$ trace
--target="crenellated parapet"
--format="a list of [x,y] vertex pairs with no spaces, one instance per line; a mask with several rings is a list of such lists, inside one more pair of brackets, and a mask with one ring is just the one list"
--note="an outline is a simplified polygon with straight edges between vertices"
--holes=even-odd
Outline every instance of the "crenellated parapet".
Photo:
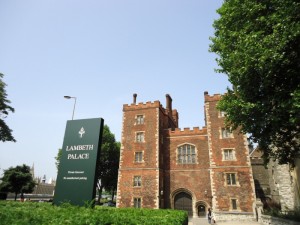
[[193,127],[192,129],[188,128],[182,128],[184,129],[177,128],[173,129],[175,130],[169,129],[167,131],[170,136],[174,136],[191,135],[207,135],[207,129],[208,128],[204,127],[203,126],[201,130],[199,127]]
[[135,103],[129,104],[131,105],[125,104],[123,106],[123,111],[137,110],[140,109],[157,108],[163,108],[160,102],[161,101],[156,101],[152,102],[148,101],[150,102],[143,103],[133,104]]
[[207,91],[205,91],[204,94],[205,102],[219,101],[220,100],[222,95],[220,94],[209,95]]

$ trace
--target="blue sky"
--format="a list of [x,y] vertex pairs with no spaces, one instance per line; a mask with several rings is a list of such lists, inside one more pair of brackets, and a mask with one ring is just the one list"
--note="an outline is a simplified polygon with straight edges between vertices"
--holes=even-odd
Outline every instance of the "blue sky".
[[218,67],[215,61],[216,56],[208,51],[210,42],[209,37],[213,35],[212,22],[218,17],[216,10],[222,5],[222,0],[205,1],[199,0],[39,0],[0,0],[0,72],[4,74],[4,81],[7,85],[6,89],[11,105],[16,111],[5,119],[17,140],[16,143],[0,142],[0,172],[8,167],[24,164],[35,166],[35,175],[56,178],[55,156],[62,145],[66,121],[71,119],[74,99],[63,99],[64,95],[77,96],[77,101],[74,119],[102,117],[115,135],[120,142],[123,104],[131,104],[133,93],[138,93],[137,102],[143,102],[159,100],[165,107],[165,94],[170,94],[173,99],[173,107],[179,111],[179,127],[204,127],[203,107],[204,103],[203,92],[207,90],[211,94],[225,92],[229,84],[225,75],[218,74],[213,70]]

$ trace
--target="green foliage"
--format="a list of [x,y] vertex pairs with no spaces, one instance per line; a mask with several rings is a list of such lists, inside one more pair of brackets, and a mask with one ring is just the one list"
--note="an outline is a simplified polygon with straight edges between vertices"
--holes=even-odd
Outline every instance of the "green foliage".
[[0,191],[5,192],[10,192],[15,193],[15,201],[18,193],[32,193],[34,189],[35,185],[32,175],[30,172],[30,167],[24,164],[22,166],[10,167],[9,169],[5,170],[4,169],[4,174],[2,178],[1,177],[2,182],[0,185]]
[[0,141],[4,142],[7,141],[11,141],[15,142],[16,141],[12,135],[12,131],[7,125],[4,121],[4,117],[5,118],[8,116],[9,112],[14,112],[14,108],[13,108],[9,105],[10,101],[7,98],[7,96],[5,88],[6,84],[2,81],[2,79],[4,75],[1,72],[0,74]]
[[240,127],[243,133],[249,133],[253,141],[258,143],[264,153],[264,158],[266,162],[271,158],[278,159],[280,164],[289,163],[293,166],[295,156],[299,154],[300,144],[300,39],[300,2],[296,0],[264,0],[260,1],[244,0],[226,0],[218,11],[220,18],[214,22],[215,35],[212,39],[210,50],[220,55],[217,61],[220,67],[217,71],[227,74],[233,88],[228,88],[228,92],[222,99],[218,105],[219,109],[227,113],[227,125],[235,128]]
[[[99,189],[102,190],[102,188],[113,191],[115,190],[117,186],[118,172],[119,167],[120,147],[120,143],[116,142],[114,134],[112,134],[108,126],[106,125],[105,124],[103,131],[102,145],[101,150],[99,164],[98,162],[97,175],[98,179],[100,182]],[[99,197],[101,197],[101,192],[100,190]]]
[[95,204],[95,200],[90,200],[92,201],[85,201],[84,203],[84,207],[89,208],[93,209],[91,208],[93,208]]
[[62,149],[59,149],[56,157],[55,158],[55,164],[58,171],[59,168],[60,161],[62,154]]
[[187,213],[183,211],[171,210],[138,209],[130,208],[123,208],[119,209],[106,207],[97,207],[93,209],[84,207],[72,206],[69,204],[64,204],[59,207],[50,205],[49,203],[19,202],[0,201],[0,220],[2,224],[30,225],[49,224],[57,225],[61,224],[63,225],[67,224],[78,225],[88,224],[109,225],[180,225],[186,225],[188,222],[188,218]]

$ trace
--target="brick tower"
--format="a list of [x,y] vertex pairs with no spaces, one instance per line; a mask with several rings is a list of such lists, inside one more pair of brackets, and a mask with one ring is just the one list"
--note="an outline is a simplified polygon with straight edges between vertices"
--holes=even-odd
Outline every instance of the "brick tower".
[[[164,126],[173,128],[177,127],[176,118],[177,113],[176,110],[172,111],[171,106],[171,97],[167,94],[167,109],[163,108],[159,101],[136,104],[136,94],[134,94],[133,103],[130,105],[123,105],[123,124],[121,145],[119,175],[118,180],[117,207],[132,207],[155,208],[162,208],[163,201],[161,199],[161,194],[163,194],[163,160],[162,147]],[[174,113],[175,119],[172,118]]]
[[214,212],[219,219],[242,219],[253,218],[253,214],[255,205],[255,195],[254,184],[248,146],[248,142],[246,136],[242,134],[237,130],[232,132],[224,126],[224,114],[218,110],[216,106],[222,95],[217,95],[209,96],[207,92],[205,92],[205,111],[208,134],[208,144],[210,160],[210,167],[211,187],[213,199],[213,206]]

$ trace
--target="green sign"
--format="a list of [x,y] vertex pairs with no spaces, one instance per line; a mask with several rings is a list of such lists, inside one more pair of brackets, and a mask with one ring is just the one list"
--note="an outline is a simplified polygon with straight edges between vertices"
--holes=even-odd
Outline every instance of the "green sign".
[[95,197],[97,160],[100,156],[100,152],[104,120],[101,118],[96,118],[94,119],[73,120],[67,121],[67,122],[59,167],[54,196],[54,204],[59,205],[64,202],[68,202],[74,205],[82,206],[86,203],[90,203]]

